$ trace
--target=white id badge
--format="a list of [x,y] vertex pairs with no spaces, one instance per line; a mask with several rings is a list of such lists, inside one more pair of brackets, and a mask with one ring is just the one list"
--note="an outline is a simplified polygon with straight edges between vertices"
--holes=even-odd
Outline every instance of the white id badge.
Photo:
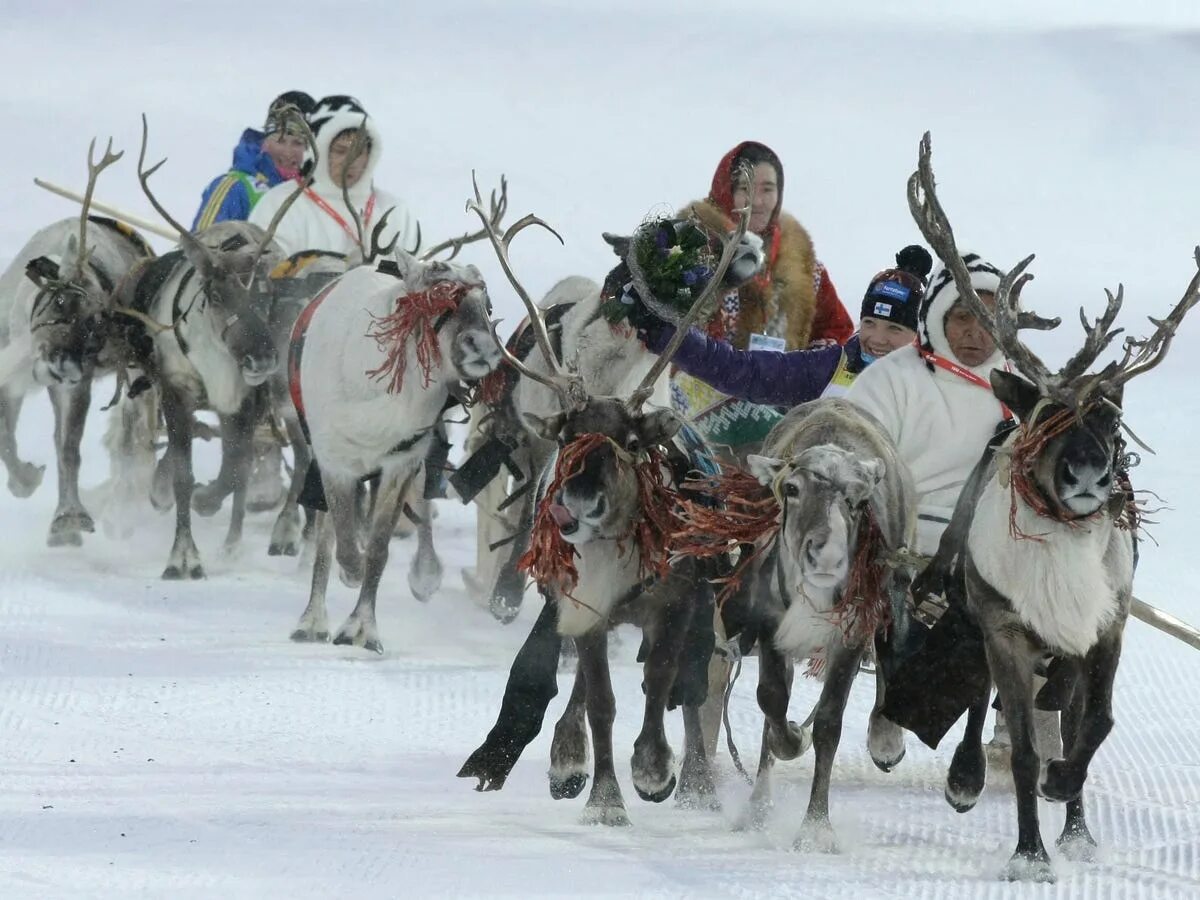
[[782,338],[769,336],[761,333],[754,333],[750,335],[749,346],[749,350],[768,350],[781,352],[786,350],[786,339]]

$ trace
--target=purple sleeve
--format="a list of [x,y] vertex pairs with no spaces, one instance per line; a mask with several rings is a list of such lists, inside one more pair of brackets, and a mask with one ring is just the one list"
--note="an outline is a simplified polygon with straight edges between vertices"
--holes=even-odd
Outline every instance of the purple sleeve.
[[[672,362],[685,372],[709,384],[720,392],[755,403],[767,405],[792,406],[819,397],[835,372],[842,353],[841,346],[785,352],[762,350],[741,351],[726,342],[709,337],[693,328],[681,344]],[[647,330],[646,343],[651,352],[662,353],[675,331],[672,326],[664,324]]]

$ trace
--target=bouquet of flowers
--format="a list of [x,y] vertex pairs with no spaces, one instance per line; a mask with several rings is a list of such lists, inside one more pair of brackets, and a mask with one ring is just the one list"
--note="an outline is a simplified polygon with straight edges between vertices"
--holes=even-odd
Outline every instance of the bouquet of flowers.
[[644,223],[633,236],[629,252],[640,269],[651,297],[639,297],[630,275],[623,278],[620,287],[602,304],[602,313],[611,324],[629,321],[636,326],[638,317],[645,313],[637,307],[641,304],[658,317],[668,321],[678,322],[686,315],[713,275],[717,261],[706,232],[694,220],[659,218]]

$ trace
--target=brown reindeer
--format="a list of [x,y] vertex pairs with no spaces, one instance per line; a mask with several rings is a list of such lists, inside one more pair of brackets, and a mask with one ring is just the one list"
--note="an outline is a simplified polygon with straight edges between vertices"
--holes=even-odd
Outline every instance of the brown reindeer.
[[[1007,879],[1053,881],[1053,871],[1039,831],[1037,796],[1067,804],[1066,822],[1057,843],[1065,854],[1088,857],[1095,846],[1084,816],[1083,790],[1091,760],[1113,726],[1112,690],[1131,601],[1137,519],[1126,471],[1122,401],[1124,384],[1160,364],[1182,319],[1200,297],[1200,271],[1193,277],[1181,300],[1146,340],[1126,337],[1122,356],[1094,373],[1087,372],[1122,329],[1112,329],[1124,294],[1109,294],[1105,312],[1093,323],[1080,311],[1086,337],[1083,347],[1055,374],[1018,337],[1019,328],[1051,329],[1059,323],[1020,311],[1018,301],[1031,255],[1003,277],[992,310],[973,291],[947,218],[936,196],[928,133],[921,143],[919,168],[909,181],[909,206],[926,239],[952,271],[960,293],[1018,372],[992,372],[992,389],[1020,422],[997,452],[985,457],[962,493],[938,559],[951,559],[952,577],[965,593],[966,610],[982,630],[988,672],[998,689],[1012,737],[1012,770],[1017,799],[1018,843],[1004,874]],[[985,689],[971,707],[966,734],[954,753],[945,796],[958,811],[970,810],[983,788],[986,764],[980,740],[990,691]],[[1050,657],[1061,667],[1063,758],[1039,760],[1033,725],[1035,671]]]
[[[696,559],[671,560],[668,541],[678,524],[679,488],[691,465],[675,440],[683,424],[670,410],[643,411],[643,405],[692,321],[707,311],[735,257],[743,253],[748,211],[727,241],[713,275],[680,326],[674,342],[649,369],[629,398],[590,395],[582,378],[559,364],[541,315],[511,271],[507,254],[508,235],[490,234],[502,265],[526,306],[546,370],[535,369],[505,351],[507,361],[525,377],[552,388],[563,411],[540,421],[541,437],[557,444],[558,452],[541,475],[530,545],[521,562],[536,579],[548,602],[514,665],[497,726],[458,774],[479,779],[479,789],[499,789],[524,745],[536,734],[550,699],[561,637],[574,637],[580,658],[569,704],[557,724],[551,751],[551,796],[576,797],[587,782],[587,723],[591,724],[594,761],[592,790],[583,815],[586,823],[629,825],[615,770],[612,731],[615,709],[607,655],[608,631],[624,621],[643,629],[645,714],[631,760],[635,789],[644,800],[663,802],[680,784],[680,799],[711,806],[716,802],[699,726],[699,705],[704,699],[707,663],[712,650],[712,592]],[[684,706],[685,758],[678,779],[663,720],[666,708],[678,702]],[[639,269],[630,272],[641,297],[654,302]]]

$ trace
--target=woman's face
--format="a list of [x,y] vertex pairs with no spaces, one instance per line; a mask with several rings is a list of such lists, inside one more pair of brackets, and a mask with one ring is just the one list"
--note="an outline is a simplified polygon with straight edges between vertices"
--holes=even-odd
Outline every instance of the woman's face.
[[[944,321],[944,331],[951,350],[958,361],[969,367],[979,366],[988,360],[995,351],[995,343],[979,321],[970,311],[966,304],[960,300],[954,304],[946,315]],[[994,293],[979,290],[978,295],[987,307],[992,308],[994,304]]]
[[917,336],[914,330],[890,321],[871,317],[863,317],[860,323],[859,334],[861,347],[870,355],[878,358],[913,342]]
[[750,203],[751,213],[748,230],[760,235],[768,225],[779,201],[779,178],[774,166],[768,162],[760,162],[753,167],[753,184],[746,184],[743,180],[735,184],[732,197],[735,211]]
[[[357,134],[356,130],[342,133],[331,143],[328,156],[328,172],[331,180],[336,187],[354,187],[362,176],[367,166],[371,150],[369,142],[366,147],[350,164],[347,170],[347,165]],[[343,172],[345,172],[345,178],[343,184]]]

